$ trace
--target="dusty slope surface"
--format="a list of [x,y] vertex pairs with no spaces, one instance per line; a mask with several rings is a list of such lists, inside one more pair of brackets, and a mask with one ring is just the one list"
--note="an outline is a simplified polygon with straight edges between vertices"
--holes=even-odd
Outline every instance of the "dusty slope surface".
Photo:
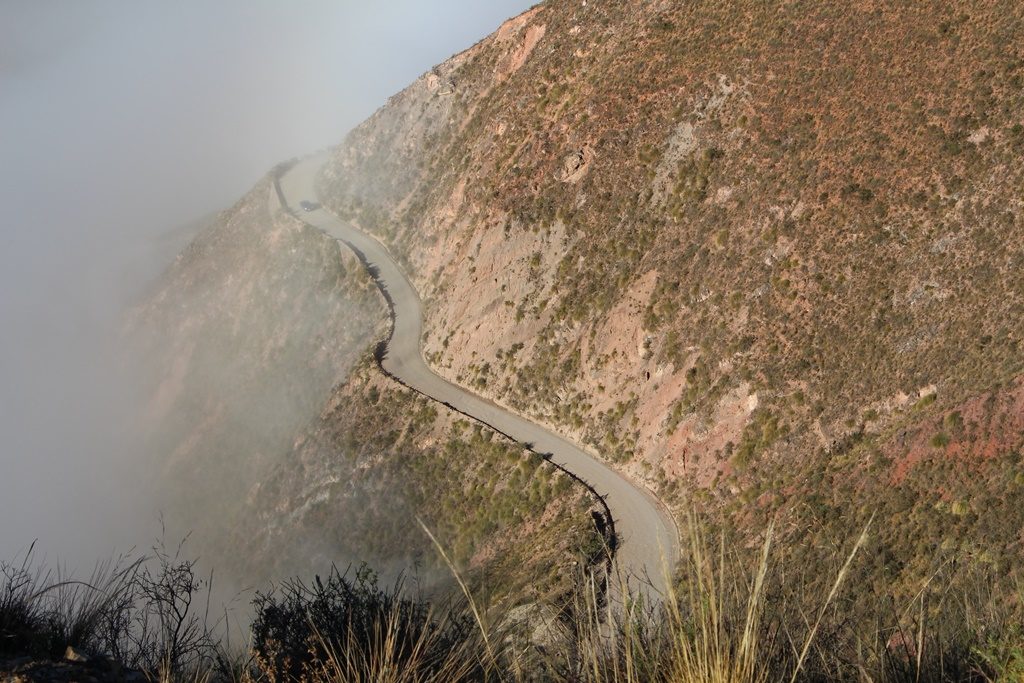
[[664,593],[667,571],[673,567],[678,557],[678,536],[673,521],[659,503],[647,492],[615,472],[602,462],[551,431],[499,407],[443,379],[428,369],[421,352],[422,308],[418,295],[398,266],[378,241],[323,209],[303,212],[301,202],[315,196],[314,178],[325,160],[319,156],[302,161],[281,178],[280,184],[287,202],[306,222],[343,241],[361,254],[375,271],[390,299],[395,317],[393,330],[382,366],[406,385],[461,413],[474,418],[523,444],[527,444],[590,485],[608,506],[619,542],[616,551],[617,564],[629,582],[652,587],[656,593]]
[[[1013,399],[1024,365],[1024,54],[1024,10],[1019,3],[760,3],[580,2],[552,0],[509,22],[481,42],[431,70],[360,126],[333,153],[319,186],[331,209],[377,235],[396,254],[424,298],[427,358],[436,372],[570,435],[678,505],[720,510],[744,533],[754,535],[780,513],[796,543],[826,548],[878,512],[887,531],[875,540],[880,572],[896,583],[946,546],[969,553],[990,546],[996,566],[1019,561],[1019,403]],[[990,445],[984,449],[959,446],[953,431]]]

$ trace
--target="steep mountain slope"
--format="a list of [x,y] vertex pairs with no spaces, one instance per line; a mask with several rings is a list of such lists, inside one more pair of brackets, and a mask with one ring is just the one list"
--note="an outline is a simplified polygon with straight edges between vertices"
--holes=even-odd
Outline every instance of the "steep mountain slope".
[[393,384],[368,358],[332,396],[321,414],[305,431],[294,446],[248,495],[244,514],[229,536],[230,558],[242,573],[272,579],[324,570],[333,563],[364,562],[388,578],[410,571],[426,586],[450,585],[452,577],[418,523],[423,521],[467,576],[485,577],[489,596],[513,595],[515,600],[558,599],[571,588],[575,567],[599,560],[602,543],[588,512],[595,505],[588,493],[542,460],[493,433],[470,424],[459,415]]
[[147,409],[151,433],[150,449],[160,480],[174,482],[168,503],[183,515],[185,527],[204,531],[237,506],[262,471],[290,446],[299,430],[320,411],[335,385],[345,379],[367,345],[384,329],[376,293],[357,262],[338,246],[276,208],[273,185],[269,176],[193,241],[136,310],[130,323],[144,369],[150,373],[154,392]]
[[427,304],[427,354],[436,371],[577,438],[676,505],[721,510],[739,532],[754,534],[781,511],[789,532],[823,548],[878,513],[886,531],[875,538],[882,572],[907,577],[946,548],[988,553],[1003,568],[1021,559],[1021,377],[1024,372],[1024,54],[1024,11],[1018,3],[760,3],[576,2],[551,0],[504,24],[496,33],[427,73],[347,137],[320,180],[331,209],[379,235],[404,260]]
[[601,544],[589,512],[594,502],[585,491],[538,458],[486,430],[475,428],[405,391],[378,371],[369,352],[387,330],[387,308],[372,280],[347,248],[283,210],[273,180],[283,165],[223,214],[187,248],[130,317],[129,334],[152,387],[147,413],[154,484],[172,534],[192,533],[193,548],[224,578],[244,586],[366,561],[389,577],[419,566],[422,579],[437,582],[440,558],[416,520],[423,519],[463,569],[483,577],[497,596],[531,581],[530,595],[558,596],[568,590],[572,563],[587,563]]

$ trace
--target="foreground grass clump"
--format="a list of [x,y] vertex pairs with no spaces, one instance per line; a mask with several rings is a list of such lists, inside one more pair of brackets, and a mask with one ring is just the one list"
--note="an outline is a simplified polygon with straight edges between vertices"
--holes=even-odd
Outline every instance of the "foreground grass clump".
[[602,683],[630,683],[644,681],[663,681],[667,683],[759,683],[768,681],[799,680],[822,621],[834,601],[866,536],[862,533],[834,579],[830,590],[809,620],[790,633],[788,650],[779,649],[780,624],[767,621],[766,583],[771,580],[769,563],[774,533],[769,527],[758,555],[746,558],[753,561],[751,570],[720,542],[716,550],[710,545],[701,529],[691,520],[680,582],[673,586],[658,609],[647,608],[623,587],[618,592],[625,596],[626,610],[607,605],[602,616],[594,607],[597,603],[595,591],[584,595],[582,629],[569,647],[581,661],[580,674],[569,679]]
[[[480,605],[460,577],[461,596],[428,601],[411,589],[415,582],[400,580],[384,588],[365,566],[354,572],[333,571],[308,583],[292,579],[256,596],[248,648],[235,652],[217,635],[224,623],[210,623],[201,599],[210,584],[196,576],[194,564],[172,555],[109,564],[92,581],[79,583],[32,570],[27,563],[4,565],[0,590],[0,664],[12,655],[58,658],[67,645],[114,658],[159,680],[441,683],[553,681],[600,683],[759,683],[771,681],[979,682],[1024,680],[1024,633],[1019,590],[998,588],[983,564],[966,557],[959,568],[950,563],[924,577],[918,595],[901,605],[858,583],[858,565],[864,563],[869,530],[839,547],[825,582],[803,583],[804,569],[778,565],[778,537],[770,526],[758,548],[731,547],[722,536],[712,541],[696,523],[690,522],[684,557],[672,589],[657,606],[648,603],[619,575],[615,591],[602,591],[600,576],[577,576],[577,591],[558,605]],[[851,610],[851,604],[870,602],[875,611]]]
[[43,657],[60,656],[67,646],[94,649],[111,644],[108,619],[112,612],[121,608],[121,603],[138,575],[138,563],[119,560],[97,566],[88,582],[75,581],[64,577],[60,570],[45,572],[33,566],[31,548],[20,562],[0,564],[0,654],[24,654]]
[[436,681],[484,680],[488,666],[482,637],[469,613],[450,607],[434,607],[424,601],[408,596],[401,579],[390,590],[379,587],[375,576],[364,567],[352,578],[333,569],[324,582],[318,575],[310,586],[296,579],[284,583],[276,593],[258,594],[255,600],[256,619],[252,627],[254,666],[259,676],[269,680]]
[[183,557],[183,545],[169,550],[160,543],[149,556],[134,557],[123,555],[97,565],[87,580],[77,580],[61,569],[47,570],[35,564],[31,547],[19,561],[0,563],[0,676],[4,660],[26,657],[42,660],[61,660],[70,648],[85,656],[163,680],[192,677],[229,679],[237,666],[226,655],[228,644],[224,619],[210,619],[212,577],[198,575],[196,561]]

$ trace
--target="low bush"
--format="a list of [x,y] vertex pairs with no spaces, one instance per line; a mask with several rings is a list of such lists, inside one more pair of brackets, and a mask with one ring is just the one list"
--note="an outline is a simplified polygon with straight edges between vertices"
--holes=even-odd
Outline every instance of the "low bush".
[[309,586],[299,580],[286,581],[274,592],[257,594],[254,602],[256,615],[252,630],[255,663],[260,673],[272,681],[321,679],[332,680],[440,681],[479,680],[485,677],[484,650],[471,614],[451,608],[434,608],[420,598],[408,596],[401,578],[391,589],[380,588],[373,572],[364,566],[350,576],[334,568],[324,581],[318,575]]
[[161,543],[154,547],[150,556],[135,557],[124,555],[97,565],[87,581],[78,580],[59,570],[49,571],[35,564],[32,547],[17,561],[0,563],[0,657],[27,656],[42,660],[61,659],[69,647],[88,656],[106,656],[122,666],[165,679],[217,674],[228,677],[236,666],[225,653],[224,621],[210,619],[212,579],[198,575],[196,561],[182,557],[183,544],[170,551]]

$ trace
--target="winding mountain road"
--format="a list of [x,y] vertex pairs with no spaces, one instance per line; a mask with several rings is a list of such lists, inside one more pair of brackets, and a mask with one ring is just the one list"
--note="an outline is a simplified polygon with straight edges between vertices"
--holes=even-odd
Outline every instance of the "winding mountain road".
[[392,304],[394,316],[392,335],[382,362],[384,369],[410,387],[473,418],[522,443],[531,445],[535,452],[549,454],[552,461],[585,482],[603,497],[612,516],[619,541],[616,557],[618,567],[636,589],[655,599],[665,591],[667,571],[675,565],[679,555],[678,532],[669,514],[652,495],[577,446],[547,429],[445,380],[431,371],[424,360],[421,349],[423,322],[422,305],[417,292],[399,266],[380,242],[322,208],[304,212],[299,202],[317,200],[315,178],[328,157],[322,153],[301,161],[282,176],[278,185],[282,198],[291,210],[306,223],[343,242],[357,253],[366,264],[372,264],[377,280]]

